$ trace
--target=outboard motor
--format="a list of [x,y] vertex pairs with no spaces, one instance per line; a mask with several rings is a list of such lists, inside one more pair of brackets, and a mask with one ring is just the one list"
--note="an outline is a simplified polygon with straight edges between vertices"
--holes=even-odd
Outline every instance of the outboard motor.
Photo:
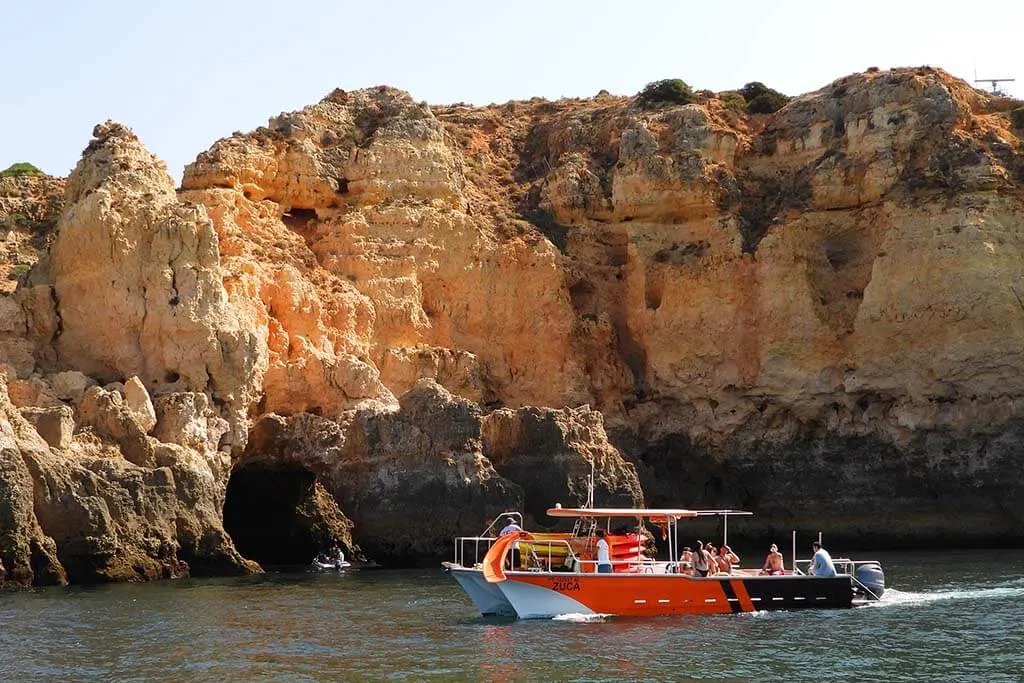
[[855,586],[857,594],[869,599],[880,599],[884,593],[885,589],[884,573],[880,564],[876,562],[868,562],[858,566],[855,573],[855,578],[861,585]]

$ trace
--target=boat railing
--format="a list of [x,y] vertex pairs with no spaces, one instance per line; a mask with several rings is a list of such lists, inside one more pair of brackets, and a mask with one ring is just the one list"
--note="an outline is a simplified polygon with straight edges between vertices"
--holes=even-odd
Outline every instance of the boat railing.
[[[524,557],[527,571],[560,571],[557,567],[565,567],[561,571],[577,573],[596,573],[598,560],[581,557],[576,551],[571,542],[565,539],[535,539],[521,542],[529,549],[529,554]],[[609,560],[614,569],[626,567],[626,573],[659,573],[671,573],[671,569],[675,563],[645,558],[633,558]]]
[[468,567],[476,566],[482,562],[483,558],[497,538],[490,536],[467,536],[455,538],[455,556],[454,563],[459,566]]
[[[475,566],[482,562],[484,556],[496,539],[504,521],[512,517],[521,528],[523,524],[522,514],[516,511],[507,511],[501,513],[492,520],[479,536],[459,536],[454,539],[455,564],[461,566]],[[467,546],[473,546],[472,563],[466,564],[468,556],[467,551]]]
[[[846,576],[856,576],[857,568],[864,565],[881,564],[876,560],[856,560],[841,557],[832,559],[837,575]],[[814,559],[797,559],[795,566],[798,572],[802,574],[807,574]]]

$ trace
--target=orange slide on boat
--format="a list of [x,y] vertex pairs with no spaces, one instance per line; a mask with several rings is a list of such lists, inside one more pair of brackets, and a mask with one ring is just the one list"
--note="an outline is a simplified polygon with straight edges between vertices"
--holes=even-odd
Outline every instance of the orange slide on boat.
[[483,576],[488,583],[496,583],[506,580],[504,569],[505,558],[514,543],[521,540],[532,540],[533,536],[527,532],[521,531],[507,534],[498,538],[488,551],[482,562]]

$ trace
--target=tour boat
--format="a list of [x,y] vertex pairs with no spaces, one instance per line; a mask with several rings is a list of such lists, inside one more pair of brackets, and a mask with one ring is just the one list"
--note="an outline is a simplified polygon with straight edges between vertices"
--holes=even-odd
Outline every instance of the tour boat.
[[[679,556],[678,521],[710,515],[724,516],[727,542],[728,517],[752,514],[741,510],[704,510],[625,508],[564,508],[557,506],[546,511],[550,517],[578,519],[573,533],[532,533],[520,531],[499,536],[487,535],[495,523],[481,536],[456,538],[456,561],[443,563],[483,615],[498,614],[526,619],[549,618],[564,614],[639,616],[690,614],[716,614],[813,608],[840,608],[880,599],[884,590],[884,575],[879,562],[833,558],[836,576],[812,576],[797,568],[811,561],[794,559],[791,570],[775,575],[764,575],[760,569],[732,568],[729,573],[701,576],[683,573],[679,562],[654,560],[645,556],[641,534],[608,534],[613,573],[597,573],[594,550],[598,524],[610,528],[613,517],[645,520],[663,528],[670,558]],[[469,561],[467,547],[485,551],[481,562]],[[512,568],[508,560],[518,544],[520,565]]]

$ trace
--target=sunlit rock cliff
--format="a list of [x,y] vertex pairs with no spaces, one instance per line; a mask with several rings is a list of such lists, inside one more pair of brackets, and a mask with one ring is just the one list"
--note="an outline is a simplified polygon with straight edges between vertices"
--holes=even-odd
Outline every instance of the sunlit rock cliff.
[[[7,376],[0,476],[0,581],[15,584],[129,579],[302,563],[330,541],[385,564],[432,562],[456,533],[475,533],[504,509],[517,508],[543,526],[547,505],[583,503],[592,466],[598,503],[738,507],[757,512],[748,534],[825,530],[835,545],[1022,543],[1024,516],[1013,503],[1024,491],[1024,177],[1019,102],[982,93],[938,70],[923,67],[852,75],[792,101],[773,114],[746,115],[728,97],[702,91],[689,105],[622,97],[431,107],[389,87],[340,92],[253,132],[221,139],[187,167],[179,190],[127,127],[102,123],[66,186],[57,222],[8,230],[43,254],[0,301],[0,371]],[[42,193],[8,192],[41,217],[56,215]],[[112,486],[136,501],[134,514],[99,492]]]

